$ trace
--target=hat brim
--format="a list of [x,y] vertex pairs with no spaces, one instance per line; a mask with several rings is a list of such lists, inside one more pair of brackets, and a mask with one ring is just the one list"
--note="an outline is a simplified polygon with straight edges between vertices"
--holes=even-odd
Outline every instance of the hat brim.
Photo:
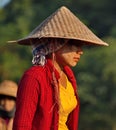
[[[54,39],[55,38],[60,39],[58,38],[63,39],[67,39],[71,40],[80,41],[81,44],[86,45],[94,45],[105,46],[109,46],[109,44],[106,44],[108,43],[102,41],[102,43],[98,42],[94,42],[89,40],[87,41],[88,40],[78,39],[74,37],[67,37],[69,38],[63,37],[57,37],[59,36],[53,37],[49,37],[48,36],[41,38],[41,39],[45,40],[43,39],[50,39],[48,38],[52,39],[50,38]],[[24,38],[25,39],[21,39],[12,41],[8,41],[8,43],[15,43],[13,44],[17,43],[21,45],[27,45],[25,46],[35,45],[33,44],[40,40],[40,38]],[[76,45],[76,42],[75,43]],[[78,45],[78,42],[77,43]]]
[[16,98],[16,95],[10,93],[4,92],[0,92],[0,95],[7,96],[11,97]]

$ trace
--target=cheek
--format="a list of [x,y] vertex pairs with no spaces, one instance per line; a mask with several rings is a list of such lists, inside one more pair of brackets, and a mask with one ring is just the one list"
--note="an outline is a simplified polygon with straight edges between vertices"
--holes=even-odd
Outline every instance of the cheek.
[[75,51],[72,51],[72,48],[66,47],[60,50],[56,53],[56,61],[62,66],[68,65],[69,66],[75,66],[76,64],[74,61],[74,59]]
[[63,55],[62,53],[62,57],[65,61],[70,62],[68,61],[72,60],[73,55],[69,53],[64,53]]
[[15,101],[13,100],[6,100],[4,104],[4,109],[7,111],[11,111],[15,106]]
[[73,66],[73,62],[74,64],[73,59],[73,53],[65,53],[61,55],[62,61],[64,64],[65,65]]
[[0,105],[4,106],[5,102],[3,99],[0,101]]

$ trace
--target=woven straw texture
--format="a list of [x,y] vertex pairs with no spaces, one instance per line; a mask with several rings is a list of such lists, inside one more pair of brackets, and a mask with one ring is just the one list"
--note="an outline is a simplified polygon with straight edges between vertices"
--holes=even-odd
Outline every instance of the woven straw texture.
[[30,35],[25,38],[21,39],[20,39],[14,42],[18,42],[20,44],[26,45],[30,45],[31,43],[31,41],[34,45],[33,41],[34,39],[49,38],[60,38],[71,39],[83,41],[86,44],[101,45],[108,46],[108,44],[103,41],[99,38],[83,23],[68,9],[65,7],[63,6],[60,8],[54,13],[46,19],[35,29],[30,33]]
[[12,81],[8,80],[3,81],[0,85],[0,95],[4,95],[9,96],[16,97],[17,89],[18,87],[16,83]]

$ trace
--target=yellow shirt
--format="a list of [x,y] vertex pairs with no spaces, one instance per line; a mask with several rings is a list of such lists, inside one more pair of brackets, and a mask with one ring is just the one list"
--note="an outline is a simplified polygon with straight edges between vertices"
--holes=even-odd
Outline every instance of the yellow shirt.
[[67,86],[65,89],[60,83],[59,89],[60,87],[60,104],[61,102],[59,113],[59,123],[58,130],[68,130],[68,128],[66,124],[66,123],[68,116],[72,110],[76,107],[77,103],[77,102],[76,98],[74,94],[74,90],[71,83],[68,81],[68,78],[67,80]]

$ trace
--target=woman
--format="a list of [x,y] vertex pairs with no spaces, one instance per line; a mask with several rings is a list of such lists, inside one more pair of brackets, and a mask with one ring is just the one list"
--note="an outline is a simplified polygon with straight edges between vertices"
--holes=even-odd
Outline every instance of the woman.
[[16,98],[17,88],[17,84],[15,82],[8,80],[4,80],[0,85],[0,130],[12,130],[13,123],[13,119],[15,110]]
[[102,45],[107,46],[108,44],[104,42],[97,37],[69,10],[63,6],[50,16],[41,24],[27,37],[13,42],[16,42],[22,45],[31,45],[33,49],[33,61],[32,59],[33,66],[25,72],[20,82],[18,91],[17,100],[16,112],[15,117],[13,130],[78,130],[79,101],[78,96],[76,90],[76,81],[73,74],[72,69],[71,71],[70,67],[75,67],[83,53],[82,46],[87,45]]

